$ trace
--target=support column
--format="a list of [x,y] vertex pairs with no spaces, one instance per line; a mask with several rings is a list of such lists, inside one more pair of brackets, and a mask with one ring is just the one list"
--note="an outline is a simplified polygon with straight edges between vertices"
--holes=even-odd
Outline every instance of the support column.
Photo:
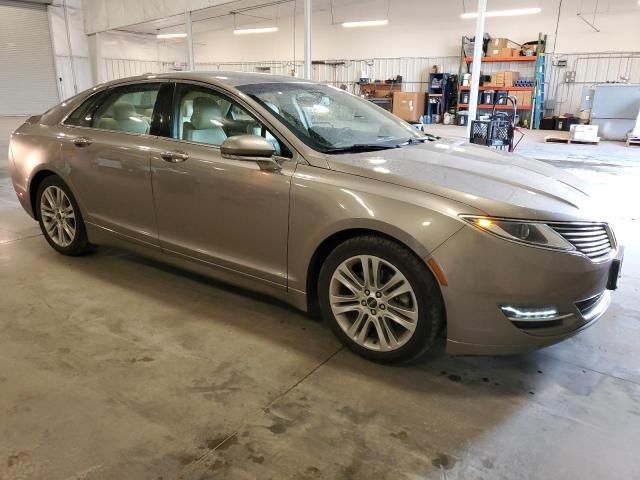
[[185,12],[186,22],[186,31],[187,35],[186,39],[187,47],[187,52],[188,70],[192,72],[195,68],[194,53],[193,45],[192,28],[192,12],[188,10]]
[[75,67],[74,60],[70,29],[69,22],[68,13],[67,0],[63,0],[62,8],[63,8],[65,26],[67,42],[68,50],[68,55],[72,76],[73,86],[74,90],[73,95],[76,95],[78,92],[78,85]]
[[105,77],[102,70],[102,55],[101,48],[100,33],[97,33],[88,35],[89,58],[93,85],[99,84],[105,81]]
[[305,0],[304,6],[305,24],[305,37],[304,60],[304,77],[310,80],[312,77],[311,52],[312,17],[311,9],[312,7],[312,0]]
[[482,63],[481,65],[483,50],[483,41],[485,26],[485,17],[487,0],[478,0],[478,12],[476,22],[475,41],[474,48],[470,94],[468,113],[467,138],[470,138],[471,128],[471,122],[476,119],[479,91],[479,86]]

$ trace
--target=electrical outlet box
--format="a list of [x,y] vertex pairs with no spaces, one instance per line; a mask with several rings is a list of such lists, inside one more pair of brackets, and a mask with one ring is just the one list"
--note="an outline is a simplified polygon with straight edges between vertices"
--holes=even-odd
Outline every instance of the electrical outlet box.
[[565,74],[564,79],[565,83],[574,83],[576,80],[576,71],[566,71]]

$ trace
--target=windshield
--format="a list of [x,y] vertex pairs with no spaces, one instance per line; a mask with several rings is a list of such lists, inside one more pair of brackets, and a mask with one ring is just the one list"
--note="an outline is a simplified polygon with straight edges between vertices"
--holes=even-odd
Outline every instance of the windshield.
[[317,151],[328,153],[374,150],[385,148],[396,148],[404,144],[424,139],[423,134],[409,124],[401,120],[384,110],[363,99],[331,86],[306,82],[294,83],[266,83],[241,86],[237,88],[271,110],[292,132],[306,144]]

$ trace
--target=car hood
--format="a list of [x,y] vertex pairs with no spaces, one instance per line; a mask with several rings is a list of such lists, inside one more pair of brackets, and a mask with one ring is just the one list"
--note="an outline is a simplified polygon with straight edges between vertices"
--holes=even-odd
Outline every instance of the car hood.
[[602,220],[603,216],[587,192],[582,181],[568,173],[542,162],[461,141],[440,140],[401,148],[365,153],[333,155],[328,156],[329,167],[337,171],[366,177],[438,195],[472,207],[468,213],[476,213],[479,209],[483,214],[507,218],[565,221],[587,221]]

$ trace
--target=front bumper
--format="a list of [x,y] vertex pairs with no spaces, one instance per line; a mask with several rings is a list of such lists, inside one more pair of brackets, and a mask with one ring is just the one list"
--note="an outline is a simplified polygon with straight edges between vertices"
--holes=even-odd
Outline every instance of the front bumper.
[[[480,354],[484,355],[517,354],[556,343],[576,334],[591,325],[607,311],[611,295],[607,288],[615,252],[607,260],[596,263],[581,255],[526,246],[511,242],[465,227],[434,252],[433,257],[447,278],[448,286],[442,288],[447,314],[447,351],[453,354]],[[519,322],[508,318],[499,307],[503,305],[555,306],[562,318],[547,322]]]

